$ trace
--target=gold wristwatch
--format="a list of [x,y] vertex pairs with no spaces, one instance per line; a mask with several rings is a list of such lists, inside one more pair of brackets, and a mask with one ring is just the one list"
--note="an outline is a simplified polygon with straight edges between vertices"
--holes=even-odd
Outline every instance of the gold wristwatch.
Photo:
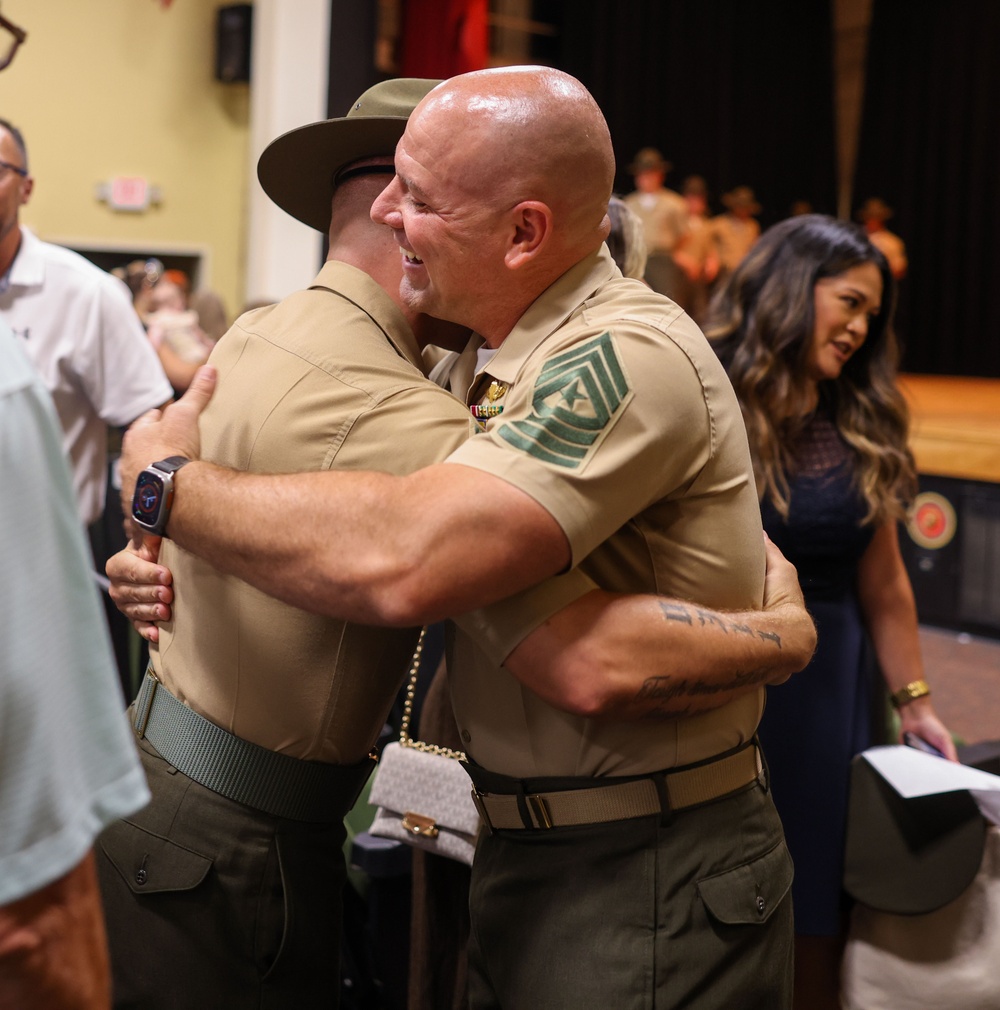
[[930,688],[924,679],[919,679],[909,683],[891,695],[891,700],[894,707],[898,709],[903,707],[915,700],[930,694]]

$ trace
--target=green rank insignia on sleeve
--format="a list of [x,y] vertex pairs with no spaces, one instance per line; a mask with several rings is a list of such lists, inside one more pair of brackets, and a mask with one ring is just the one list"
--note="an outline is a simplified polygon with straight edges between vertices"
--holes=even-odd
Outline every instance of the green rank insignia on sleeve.
[[539,460],[570,469],[579,467],[591,447],[630,397],[631,389],[618,359],[611,334],[608,332],[546,362],[535,383],[530,417],[504,423],[498,430],[499,436],[516,448]]

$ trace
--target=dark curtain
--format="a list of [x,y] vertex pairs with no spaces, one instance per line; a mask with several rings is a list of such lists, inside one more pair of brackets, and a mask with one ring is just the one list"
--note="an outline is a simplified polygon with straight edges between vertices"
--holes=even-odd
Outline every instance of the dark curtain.
[[787,216],[793,200],[807,199],[817,211],[834,212],[836,201],[831,9],[827,0],[768,0],[767,4],[746,0],[576,0],[562,5],[560,68],[576,76],[591,90],[609,121],[618,163],[617,190],[624,193],[633,187],[626,169],[636,151],[643,146],[656,146],[674,166],[666,184],[676,189],[689,173],[706,177],[716,211],[720,211],[719,196],[737,185],[750,185],[763,207],[760,219],[764,226]]
[[857,205],[871,195],[883,198],[896,212],[887,225],[907,243],[909,274],[900,282],[897,321],[905,346],[903,369],[923,373],[1000,377],[1000,245],[1000,131],[996,122],[1000,95],[1000,4],[995,0],[874,0],[866,77],[866,94],[854,192]]

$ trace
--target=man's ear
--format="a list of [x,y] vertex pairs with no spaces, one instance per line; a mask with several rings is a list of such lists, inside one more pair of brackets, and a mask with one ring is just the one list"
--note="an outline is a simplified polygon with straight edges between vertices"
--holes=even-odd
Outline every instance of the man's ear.
[[21,179],[19,205],[22,206],[28,203],[33,188],[34,180],[31,176]]
[[511,213],[513,220],[513,235],[505,255],[505,262],[509,269],[517,269],[525,265],[537,256],[547,245],[552,235],[553,217],[551,209],[545,204],[538,201],[524,201],[513,208]]

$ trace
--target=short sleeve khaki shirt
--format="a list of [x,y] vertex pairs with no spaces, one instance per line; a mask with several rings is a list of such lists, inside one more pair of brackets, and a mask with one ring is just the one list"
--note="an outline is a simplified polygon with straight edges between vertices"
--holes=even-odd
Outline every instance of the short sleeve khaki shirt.
[[760,225],[754,218],[742,219],[730,214],[723,214],[712,218],[709,223],[710,233],[718,255],[721,268],[726,271],[735,270],[756,242],[760,235]]
[[655,193],[632,192],[624,198],[624,202],[639,218],[642,223],[647,252],[651,254],[670,254],[688,232],[688,209],[685,199],[674,191],[665,188]]
[[[503,412],[448,458],[452,462],[483,469],[517,486],[545,507],[563,528],[582,576],[611,591],[660,593],[723,609],[759,608],[763,594],[764,554],[760,515],[742,416],[728,377],[699,329],[675,304],[620,274],[604,248],[570,270],[532,305],[487,365],[488,377],[504,388]],[[499,666],[532,618],[515,599],[461,618],[452,643],[453,693],[460,730],[471,755],[487,768],[513,776],[634,774],[701,760],[751,738],[762,710],[763,691],[751,693],[710,713],[679,720],[622,724],[577,718],[550,708]]]
[[[333,469],[373,469],[401,475],[440,461],[475,429],[467,408],[424,377],[416,341],[398,308],[367,275],[341,262],[326,263],[313,286],[274,305],[244,315],[220,341],[210,360],[219,370],[218,388],[201,421],[202,458],[240,470],[271,473]],[[368,627],[321,617],[293,608],[214,568],[165,539],[160,560],[174,572],[173,621],[162,626],[159,649],[151,652],[156,673],[172,693],[218,725],[259,745],[302,758],[347,764],[361,759],[375,741],[404,676],[416,637],[416,631]],[[322,538],[321,525],[306,533]]]

